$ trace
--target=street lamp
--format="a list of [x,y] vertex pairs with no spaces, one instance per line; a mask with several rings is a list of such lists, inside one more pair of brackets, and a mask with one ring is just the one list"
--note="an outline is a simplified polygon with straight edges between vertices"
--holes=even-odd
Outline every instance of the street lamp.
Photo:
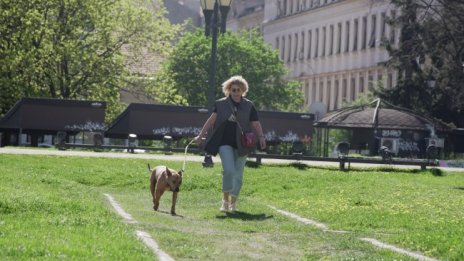
[[[216,69],[217,51],[218,29],[220,27],[223,34],[226,30],[226,23],[227,17],[230,7],[232,0],[199,0],[205,17],[205,34],[208,38],[212,33],[211,58],[209,73],[209,86],[207,98],[207,109],[211,111],[215,98],[215,79]],[[221,17],[219,17],[219,12],[220,10]]]
[[[232,0],[200,0],[201,5],[205,19],[205,36],[209,37],[212,31],[211,59],[210,63],[209,74],[209,84],[207,98],[207,109],[211,112],[215,98],[215,91],[216,87],[215,78],[216,71],[217,49],[218,29],[219,25],[223,34],[226,30],[227,15],[229,11]],[[212,167],[213,163],[211,155],[205,154],[203,165],[205,167]],[[221,14],[221,17],[219,17],[219,10]]]

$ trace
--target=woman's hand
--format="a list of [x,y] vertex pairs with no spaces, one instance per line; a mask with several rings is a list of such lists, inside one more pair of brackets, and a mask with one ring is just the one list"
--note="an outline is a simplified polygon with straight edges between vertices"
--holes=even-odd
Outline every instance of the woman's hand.
[[197,145],[199,145],[203,142],[203,138],[199,135],[195,137],[194,140]]
[[253,128],[254,129],[256,134],[258,134],[259,143],[260,145],[260,149],[263,150],[266,148],[266,142],[265,138],[263,134],[263,130],[260,122],[258,121],[252,121],[251,124]]

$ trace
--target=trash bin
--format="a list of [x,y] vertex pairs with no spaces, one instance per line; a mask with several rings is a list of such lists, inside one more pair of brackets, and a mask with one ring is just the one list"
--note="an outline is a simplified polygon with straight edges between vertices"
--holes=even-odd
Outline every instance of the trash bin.
[[207,168],[208,167],[213,167],[214,165],[212,158],[212,155],[206,154],[205,153],[204,160],[202,163],[203,167]]
[[130,153],[134,153],[134,150],[137,146],[137,135],[132,133],[128,136],[129,149],[128,149]]
[[165,149],[169,150],[171,147],[173,138],[170,136],[166,135],[163,137],[164,147]]
[[67,136],[67,133],[63,131],[58,131],[56,137],[56,141],[55,146],[56,146],[61,150],[65,149]]
[[100,132],[96,132],[98,133],[94,133],[93,140],[93,145],[98,149],[100,149],[102,147],[103,143],[103,134]]

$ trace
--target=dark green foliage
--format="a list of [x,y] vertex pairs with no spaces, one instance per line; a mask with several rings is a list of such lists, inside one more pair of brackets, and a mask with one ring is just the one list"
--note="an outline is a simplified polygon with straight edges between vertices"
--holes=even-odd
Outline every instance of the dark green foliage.
[[[5,114],[21,97],[45,97],[69,99],[104,100],[108,105],[107,113],[110,118],[120,112],[119,90],[126,85],[129,77],[128,64],[142,58],[141,53],[148,50],[155,52],[164,49],[173,32],[164,16],[164,9],[151,7],[153,1],[141,0],[97,0],[52,0],[44,1],[38,0],[24,1],[2,0],[0,5],[0,115]],[[130,57],[126,54],[130,47]]]
[[464,26],[464,3],[460,1],[451,1],[439,0],[434,2],[418,0],[411,1],[401,0],[391,0],[392,4],[401,9],[401,14],[389,23],[401,28],[401,32],[398,46],[390,42],[386,45],[391,57],[386,65],[399,71],[399,77],[397,85],[392,89],[381,89],[377,94],[381,97],[397,105],[420,112],[427,116],[437,118],[460,127],[464,127],[464,66]]
[[[226,33],[218,38],[216,85],[216,99],[224,96],[220,84],[233,75],[242,75],[248,82],[250,87],[247,97],[252,100],[259,109],[289,111],[300,111],[303,104],[303,96],[299,83],[285,81],[286,70],[276,51],[269,45],[265,44],[261,36],[252,31],[237,33]],[[157,75],[156,95],[162,103],[182,104],[186,105],[205,106],[207,102],[208,81],[211,55],[211,38],[205,37],[203,31],[199,30],[193,33],[188,33],[181,38],[168,58],[161,72]]]

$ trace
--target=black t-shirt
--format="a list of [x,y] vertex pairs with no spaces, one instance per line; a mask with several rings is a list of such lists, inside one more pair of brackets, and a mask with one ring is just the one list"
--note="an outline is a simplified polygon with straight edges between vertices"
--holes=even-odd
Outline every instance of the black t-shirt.
[[[234,121],[227,120],[222,139],[220,145],[229,145],[233,147],[233,148],[237,148],[236,135],[237,123]],[[250,112],[250,116],[249,120],[250,122],[259,120],[257,111],[253,105]],[[231,99],[234,109],[235,112],[237,112],[239,104]],[[213,112],[217,112],[217,108],[215,103],[214,105],[213,110]]]

